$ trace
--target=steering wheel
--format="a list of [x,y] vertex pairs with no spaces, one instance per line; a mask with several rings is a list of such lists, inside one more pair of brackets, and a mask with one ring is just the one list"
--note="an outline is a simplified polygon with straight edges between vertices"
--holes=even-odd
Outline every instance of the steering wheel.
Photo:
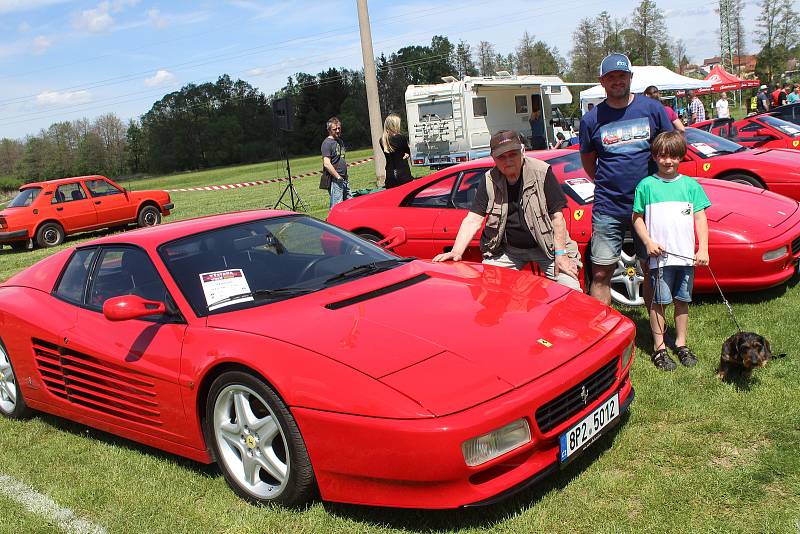
[[296,283],[304,281],[306,277],[318,263],[326,259],[330,258],[323,256],[323,257],[317,258],[312,260],[302,268],[299,274],[295,280],[295,284]]

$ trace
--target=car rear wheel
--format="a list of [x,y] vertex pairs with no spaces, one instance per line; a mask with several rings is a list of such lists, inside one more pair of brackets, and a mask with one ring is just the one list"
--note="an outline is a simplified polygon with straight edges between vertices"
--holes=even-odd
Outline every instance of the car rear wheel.
[[39,227],[36,233],[36,242],[40,247],[44,248],[56,246],[60,244],[64,241],[65,235],[64,229],[60,224],[53,222],[48,222]]
[[261,380],[245,372],[231,371],[222,374],[212,384],[207,401],[204,425],[204,433],[227,482],[238,495],[254,503],[275,503],[287,506],[296,506],[308,502],[315,494],[316,483],[308,454],[297,424],[286,406],[274,391]]
[[633,242],[625,242],[620,258],[617,263],[610,282],[611,296],[613,302],[630,306],[640,306],[644,304],[644,300],[642,292],[642,288],[644,281],[644,275],[639,261],[633,251]]
[[161,214],[158,208],[148,204],[140,209],[137,219],[137,223],[139,227],[146,227],[158,225],[161,221]]
[[14,373],[10,358],[2,341],[0,341],[0,413],[9,418],[18,419],[26,417],[30,415],[31,411],[25,402]]
[[727,180],[733,182],[751,186],[756,187],[760,189],[765,189],[765,186],[756,178],[752,176],[745,174],[733,174],[723,177]]

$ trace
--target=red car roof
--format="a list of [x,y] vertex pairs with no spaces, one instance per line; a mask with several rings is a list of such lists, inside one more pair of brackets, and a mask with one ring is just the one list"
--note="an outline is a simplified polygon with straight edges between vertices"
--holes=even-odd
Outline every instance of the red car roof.
[[36,187],[42,187],[50,185],[54,185],[56,186],[67,183],[71,183],[78,180],[93,179],[106,179],[106,177],[99,175],[86,175],[88,176],[71,177],[45,181],[39,182],[34,182],[23,184],[20,188],[20,190]]

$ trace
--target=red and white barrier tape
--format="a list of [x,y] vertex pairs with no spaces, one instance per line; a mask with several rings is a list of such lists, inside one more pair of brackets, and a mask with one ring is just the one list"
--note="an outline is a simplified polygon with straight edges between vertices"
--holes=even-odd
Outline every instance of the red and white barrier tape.
[[[290,178],[276,178],[274,179],[260,180],[231,184],[203,186],[186,188],[169,189],[163,190],[169,192],[211,191],[235,189],[240,188],[288,181]],[[320,175],[322,170],[292,176],[292,180],[296,179]],[[364,164],[374,160],[374,156],[353,162],[347,164],[348,167]]]

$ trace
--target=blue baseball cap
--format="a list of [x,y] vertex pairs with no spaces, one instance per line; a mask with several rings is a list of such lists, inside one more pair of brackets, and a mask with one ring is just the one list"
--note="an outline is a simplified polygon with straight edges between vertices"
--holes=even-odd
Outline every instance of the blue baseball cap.
[[601,77],[610,72],[617,71],[632,72],[629,59],[626,55],[618,53],[611,53],[601,62],[600,69],[600,75]]

